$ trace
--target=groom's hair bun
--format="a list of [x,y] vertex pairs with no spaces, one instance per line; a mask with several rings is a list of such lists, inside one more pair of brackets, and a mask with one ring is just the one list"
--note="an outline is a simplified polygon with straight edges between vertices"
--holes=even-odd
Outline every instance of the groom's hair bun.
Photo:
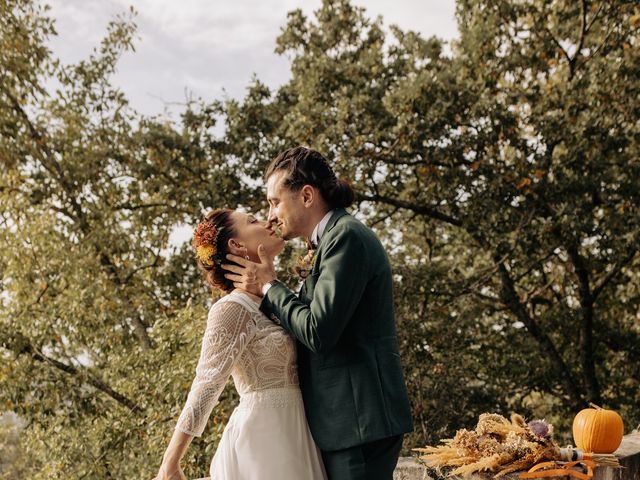
[[345,208],[351,205],[355,199],[355,194],[349,182],[337,178],[332,168],[322,154],[314,150],[300,146],[283,151],[270,163],[265,173],[265,180],[278,171],[286,171],[286,176],[283,184],[293,191],[299,190],[305,185],[310,185],[319,189],[323,198],[331,208]]

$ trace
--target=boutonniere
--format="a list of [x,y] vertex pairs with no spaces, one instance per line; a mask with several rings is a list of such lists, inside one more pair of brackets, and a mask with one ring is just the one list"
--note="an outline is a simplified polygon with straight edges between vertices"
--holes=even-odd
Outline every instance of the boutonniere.
[[294,269],[295,271],[303,280],[306,279],[311,272],[313,268],[315,262],[316,256],[316,249],[309,249],[305,255],[297,257],[296,265]]

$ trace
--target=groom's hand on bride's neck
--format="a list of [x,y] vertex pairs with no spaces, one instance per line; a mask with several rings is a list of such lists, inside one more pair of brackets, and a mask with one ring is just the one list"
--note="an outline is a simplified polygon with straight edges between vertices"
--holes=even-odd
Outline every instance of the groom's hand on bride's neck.
[[227,260],[234,262],[236,265],[226,263],[221,266],[224,270],[228,270],[224,277],[233,282],[235,288],[241,289],[260,297],[262,296],[262,287],[266,284],[277,279],[273,261],[266,253],[264,248],[261,244],[258,248],[259,263],[254,262],[233,254],[226,254]]

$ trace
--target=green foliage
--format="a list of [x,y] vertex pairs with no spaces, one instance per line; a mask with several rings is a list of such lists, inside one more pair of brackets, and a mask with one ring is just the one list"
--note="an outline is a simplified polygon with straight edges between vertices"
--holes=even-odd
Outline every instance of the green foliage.
[[[210,298],[193,267],[188,251],[172,252],[167,238],[176,224],[196,222],[205,207],[229,199],[232,204],[241,203],[238,177],[223,158],[213,158],[206,128],[212,125],[185,117],[181,131],[152,119],[142,119],[130,110],[122,93],[109,84],[120,54],[130,48],[135,26],[127,17],[110,23],[106,38],[87,61],[65,67],[52,59],[44,44],[53,29],[44,9],[30,2],[3,3],[2,36],[2,71],[7,72],[0,87],[2,182],[0,189],[2,224],[0,231],[3,308],[0,316],[1,404],[28,421],[21,437],[26,478],[137,478],[156,470],[191,382]],[[206,434],[207,442],[197,442],[191,454],[191,472],[209,458],[232,402],[230,395]],[[43,83],[54,78],[59,86],[55,93],[46,93]],[[187,308],[187,299],[199,308]]]
[[[357,214],[373,227],[387,245],[394,268],[399,333],[417,427],[404,446],[431,444],[474,422],[482,411],[518,412],[551,420],[565,443],[573,414],[589,400],[619,409],[629,429],[640,423],[638,362],[640,290],[639,159],[639,11],[632,2],[500,1],[460,0],[457,8],[461,38],[449,45],[392,27],[390,33],[347,0],[326,0],[312,19],[291,11],[276,48],[292,60],[291,80],[274,92],[255,78],[244,99],[192,104],[176,123],[137,115],[109,80],[122,53],[132,48],[133,15],[116,18],[91,57],[75,65],[61,65],[45,45],[55,30],[45,7],[31,0],[0,1],[0,251],[0,380],[0,407],[25,419],[18,453],[0,457],[0,475],[34,478],[150,478],[155,474],[192,380],[210,295],[194,265],[189,246],[170,246],[169,235],[177,226],[195,224],[205,210],[223,205],[257,211],[265,207],[260,181],[265,165],[282,149],[302,142],[325,153],[358,190]],[[237,395],[229,387],[216,408],[204,436],[192,445],[184,466],[188,476],[203,476]],[[281,259],[282,277],[295,284],[287,265],[297,248],[289,245]]]

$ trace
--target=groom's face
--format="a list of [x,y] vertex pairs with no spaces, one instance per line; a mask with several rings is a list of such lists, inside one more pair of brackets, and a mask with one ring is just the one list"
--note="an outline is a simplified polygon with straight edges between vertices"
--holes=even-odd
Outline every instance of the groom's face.
[[268,219],[272,226],[276,226],[280,229],[282,239],[289,240],[297,237],[304,236],[304,231],[306,224],[306,216],[307,210],[305,207],[303,196],[301,191],[293,191],[283,184],[287,172],[281,171],[276,171],[267,180],[267,198],[270,207]]

